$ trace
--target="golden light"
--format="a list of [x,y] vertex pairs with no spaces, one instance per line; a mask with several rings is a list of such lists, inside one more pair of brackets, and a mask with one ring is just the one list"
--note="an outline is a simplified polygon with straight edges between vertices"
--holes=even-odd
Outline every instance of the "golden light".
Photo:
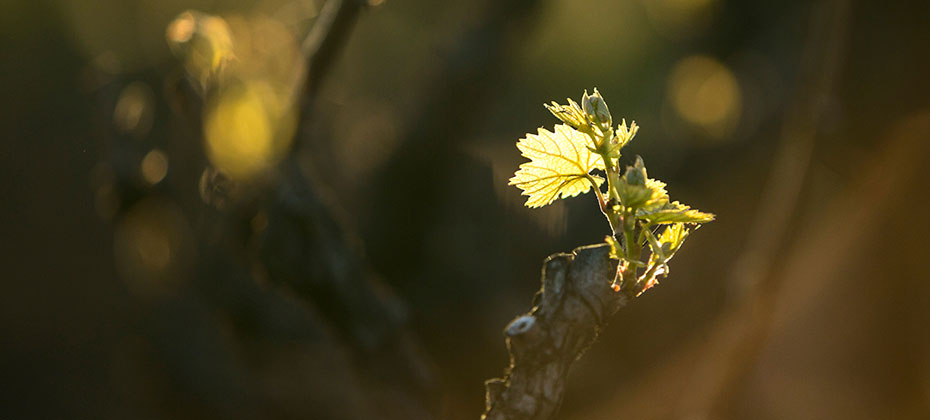
[[201,87],[205,89],[207,85],[216,82],[226,66],[235,60],[233,36],[228,24],[223,18],[195,11],[189,10],[177,16],[166,28],[165,36],[171,50],[179,60],[183,62],[187,71],[190,76],[201,83]]
[[[254,178],[262,174],[278,162],[289,149],[296,125],[296,119],[292,101],[296,82],[303,73],[303,62],[297,41],[288,29],[278,21],[264,17],[232,16],[227,20],[191,12],[199,28],[187,44],[195,44],[200,32],[222,41],[211,45],[220,45],[229,42],[227,58],[234,57],[235,61],[225,68],[221,82],[210,95],[204,118],[205,152],[213,167],[235,181]],[[224,69],[224,61],[207,63],[214,68]],[[169,26],[169,36],[173,32]]]
[[170,44],[171,43],[183,43],[190,40],[194,33],[196,23],[193,15],[189,10],[181,14],[168,25],[166,32],[166,36]]
[[162,151],[158,149],[153,149],[144,157],[141,163],[140,168],[143,179],[150,185],[154,185],[163,180],[167,173],[168,167],[168,162],[167,155]]
[[690,56],[679,61],[671,72],[668,83],[668,98],[679,117],[701,130],[710,138],[721,140],[730,135],[735,128],[740,119],[742,100],[740,88],[734,75],[727,67],[715,59],[705,56]]
[[214,166],[234,179],[250,178],[261,173],[277,162],[289,148],[293,133],[293,115],[281,106],[279,97],[266,83],[259,81],[250,81],[225,89],[213,108],[207,114],[204,125],[207,157]]

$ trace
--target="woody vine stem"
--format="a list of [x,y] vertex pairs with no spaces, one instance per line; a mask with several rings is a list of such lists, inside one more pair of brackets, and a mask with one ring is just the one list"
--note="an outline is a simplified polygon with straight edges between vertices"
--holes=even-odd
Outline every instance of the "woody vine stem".
[[528,134],[517,142],[517,147],[530,161],[521,165],[509,182],[522,190],[528,207],[542,207],[559,198],[567,198],[594,190],[599,206],[611,229],[603,244],[578,248],[571,254],[554,254],[544,263],[541,288],[530,312],[515,319],[504,329],[511,363],[502,379],[487,380],[487,408],[482,418],[487,420],[548,419],[555,416],[564,394],[565,379],[571,365],[594,340],[608,318],[622,306],[654,285],[668,273],[668,263],[689,233],[703,223],[713,220],[714,216],[669,199],[664,183],[648,177],[643,160],[639,157],[620,174],[621,149],[631,141],[639,130],[635,122],[627,126],[625,119],[615,128],[606,103],[596,88],[593,94],[584,93],[580,105],[569,98],[566,106],[553,102],[545,107],[562,122],[551,131],[541,128],[535,134]]

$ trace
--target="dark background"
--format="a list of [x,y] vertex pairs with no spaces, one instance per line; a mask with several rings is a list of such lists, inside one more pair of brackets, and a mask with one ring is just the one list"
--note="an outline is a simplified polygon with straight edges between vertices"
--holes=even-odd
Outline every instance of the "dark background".
[[[297,66],[293,53],[323,2],[172,0],[124,1],[40,0],[0,4],[0,384],[0,412],[7,418],[478,418],[483,407],[483,380],[500,376],[508,359],[501,330],[512,317],[529,309],[545,256],[600,241],[609,229],[590,194],[529,210],[516,188],[505,185],[522,160],[513,144],[524,134],[556,123],[540,104],[599,87],[615,118],[634,120],[643,128],[624,156],[643,155],[651,176],[667,182],[671,196],[719,217],[692,235],[671,266],[672,276],[622,310],[574,368],[560,417],[576,419],[655,418],[927,418],[930,414],[930,294],[928,192],[923,171],[930,161],[930,7],[927,2],[820,1],[746,2],[715,0],[607,1],[546,0],[445,2],[391,0],[362,11],[331,63],[293,140],[266,174],[205,193],[201,171],[217,158],[205,155],[199,109],[184,104],[182,68],[165,42],[165,26],[188,8],[223,17],[236,32],[252,28],[254,53],[257,78]],[[119,133],[118,100],[131,85],[142,91],[141,123]],[[139,167],[153,148],[167,158],[167,175],[150,180]]]

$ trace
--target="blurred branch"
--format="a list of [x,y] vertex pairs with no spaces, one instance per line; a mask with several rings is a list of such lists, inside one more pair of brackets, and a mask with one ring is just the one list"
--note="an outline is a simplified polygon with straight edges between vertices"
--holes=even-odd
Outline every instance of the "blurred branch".
[[557,254],[549,257],[544,264],[541,289],[536,295],[534,308],[527,314],[514,319],[505,329],[506,341],[510,356],[510,365],[503,378],[487,380],[486,411],[482,418],[487,420],[550,419],[557,413],[564,394],[567,375],[571,366],[594,341],[609,317],[628,302],[627,297],[612,290],[610,285],[616,271],[616,261],[609,258],[609,245],[599,244],[575,249],[572,254]]
[[[233,180],[211,168],[199,147],[202,141],[186,142],[198,150],[195,175],[184,180],[185,187],[194,184],[206,165],[206,189],[219,198],[196,210],[201,216],[196,236],[198,256],[191,283],[182,293],[200,306],[207,319],[214,314],[227,314],[238,330],[251,333],[234,341],[214,342],[211,348],[184,350],[178,360],[210,360],[209,369],[183,362],[171,366],[170,374],[197,379],[194,392],[215,392],[218,400],[232,406],[249,402],[280,415],[280,410],[308,408],[327,418],[431,419],[429,392],[433,387],[430,363],[405,325],[405,307],[371,271],[358,250],[357,240],[338,218],[322,187],[314,183],[294,146],[272,174],[256,183]],[[301,107],[296,136],[308,136],[312,110],[324,78],[331,69],[365,3],[359,0],[328,0],[302,44],[306,74],[296,71],[291,104]],[[332,397],[315,402],[303,400],[291,406],[273,400],[272,405],[251,394],[222,399],[230,393],[212,384],[232,381],[217,380],[234,373],[244,378],[275,374],[259,363],[251,364],[219,358],[255,344],[250,336],[273,343],[256,357],[315,357],[328,367],[329,377],[320,377],[294,366],[300,392],[320,391]],[[167,93],[180,117],[193,123],[193,136],[202,136],[203,101],[214,91],[192,89],[190,78],[178,77],[167,82]],[[178,342],[195,327],[183,316],[169,326],[152,329],[155,341]],[[202,206],[201,197],[189,197],[191,205]],[[300,355],[291,354],[298,343]],[[163,323],[156,315],[152,323]],[[220,328],[211,324],[203,329]]]
[[728,329],[731,333],[721,335],[722,339],[700,364],[691,390],[681,402],[681,413],[698,418],[720,418],[742,380],[752,368],[769,334],[775,295],[780,286],[780,269],[777,264],[790,250],[799,214],[798,204],[802,194],[819,131],[845,55],[851,5],[848,0],[823,0],[812,6],[808,40],[804,50],[794,104],[785,113],[781,140],[774,162],[745,251],[735,261],[730,283],[739,292],[735,304],[723,317],[719,327]]
[[[405,326],[405,307],[371,271],[359,252],[355,237],[336,216],[336,211],[325,193],[325,187],[314,181],[312,168],[299,159],[296,146],[280,166],[282,176],[266,203],[268,226],[259,244],[259,253],[273,281],[288,285],[301,299],[313,303],[330,321],[356,352],[354,359],[374,382],[366,395],[379,410],[381,418],[414,419],[430,418],[426,395],[432,387],[432,375],[429,361]],[[335,62],[366,2],[358,0],[328,0],[301,46],[306,60],[306,77],[298,89],[300,110],[297,130],[298,142],[308,136],[314,105],[324,78]]]
[[788,241],[792,223],[806,178],[817,136],[833,90],[837,74],[844,60],[846,33],[850,5],[848,0],[825,0],[813,6],[809,37],[803,54],[795,100],[785,113],[780,144],[776,153],[772,169],[751,231],[747,248],[738,258],[730,281],[745,291],[751,291],[759,285]]
[[[405,327],[405,307],[371,271],[359,252],[358,241],[340,220],[322,185],[316,182],[306,161],[299,160],[296,146],[280,166],[282,176],[267,200],[268,226],[259,244],[259,253],[273,281],[287,285],[304,300],[310,302],[323,313],[357,353],[355,359],[378,384],[368,394],[382,410],[384,418],[428,418],[423,397],[432,386],[430,363]],[[300,116],[296,133],[300,141],[309,134],[313,107],[324,77],[332,67],[358,16],[366,3],[359,0],[328,0],[302,45],[306,61],[307,76],[299,89]],[[391,389],[387,396],[378,389]]]
[[[272,279],[291,286],[303,298],[314,303],[350,341],[363,348],[369,347],[381,337],[400,325],[400,312],[383,293],[374,292],[378,287],[368,281],[371,276],[361,258],[352,246],[354,240],[337,218],[320,185],[315,185],[297,156],[297,146],[280,165],[281,177],[266,199],[268,226],[259,244],[260,253]],[[328,0],[302,44],[307,72],[295,91],[299,93],[300,116],[296,136],[306,136],[311,122],[310,114],[323,77],[333,65],[363,5],[361,0]]]
[[[369,191],[372,198],[367,202],[376,207],[374,213],[379,215],[377,223],[370,227],[371,249],[378,249],[384,260],[406,261],[416,265],[427,230],[433,227],[440,213],[422,203],[438,202],[450,180],[462,168],[462,159],[456,154],[460,149],[457,145],[468,135],[469,129],[487,107],[482,104],[492,100],[497,83],[508,78],[511,66],[507,65],[526,39],[544,4],[543,0],[524,0],[504,1],[488,0],[476,24],[464,31],[450,47],[450,51],[433,72],[434,77],[424,82],[419,109],[407,114],[411,117],[402,123],[407,131],[399,136],[403,142],[393,153],[386,166],[379,170]],[[395,276],[401,278],[410,273],[411,265],[393,264],[401,269]]]
[[328,0],[323,7],[309,32],[302,42],[301,49],[306,62],[307,73],[294,90],[294,95],[300,95],[301,116],[299,124],[305,124],[308,118],[312,103],[324,77],[332,66],[341,48],[348,39],[350,32],[360,13],[367,2],[363,0]]

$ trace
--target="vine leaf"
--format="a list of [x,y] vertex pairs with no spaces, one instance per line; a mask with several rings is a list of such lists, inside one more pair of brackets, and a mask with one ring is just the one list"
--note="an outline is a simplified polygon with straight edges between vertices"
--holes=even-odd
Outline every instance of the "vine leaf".
[[691,230],[686,228],[684,223],[673,223],[665,228],[659,238],[656,238],[652,232],[648,230],[644,230],[651,252],[647,266],[648,268],[638,280],[642,285],[638,295],[658,284],[659,277],[664,277],[668,275],[669,269],[667,263],[675,254],[681,246]]
[[538,135],[528,134],[517,142],[516,146],[530,162],[522,163],[508,185],[513,185],[523,190],[522,195],[528,196],[525,206],[532,208],[548,205],[558,198],[572,197],[589,191],[592,186],[598,188],[604,182],[603,178],[589,173],[596,169],[604,170],[605,166],[601,157],[592,151],[594,145],[590,137],[564,124],[555,125],[555,131],[551,132],[543,128],[538,129]]
[[712,214],[702,212],[696,209],[692,209],[688,206],[680,203],[677,201],[665,204],[663,207],[650,211],[641,211],[637,213],[638,217],[648,221],[653,224],[690,223],[706,223],[714,220],[715,216]]

